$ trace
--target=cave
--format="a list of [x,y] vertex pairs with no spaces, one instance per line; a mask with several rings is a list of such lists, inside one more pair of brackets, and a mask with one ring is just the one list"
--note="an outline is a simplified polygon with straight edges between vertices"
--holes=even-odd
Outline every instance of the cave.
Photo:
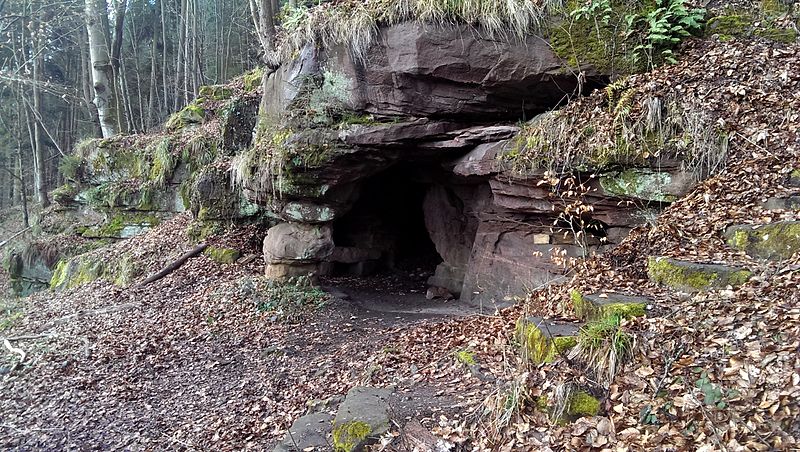
[[[435,165],[422,165],[416,162],[396,165],[367,179],[360,184],[358,198],[347,213],[332,224],[334,249],[323,265],[328,284],[362,286],[392,294],[425,294],[433,286],[432,296],[445,299],[458,297],[463,283],[464,273],[478,221],[469,221],[463,194],[473,191],[469,185],[460,186],[451,181],[452,174]],[[476,227],[464,227],[469,222]]]

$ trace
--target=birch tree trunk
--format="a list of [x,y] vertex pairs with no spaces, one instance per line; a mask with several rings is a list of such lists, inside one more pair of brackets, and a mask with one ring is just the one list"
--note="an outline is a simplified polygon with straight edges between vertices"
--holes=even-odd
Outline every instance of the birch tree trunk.
[[115,96],[114,74],[110,54],[109,43],[111,42],[108,30],[108,20],[106,0],[85,0],[85,10],[89,47],[89,53],[92,69],[92,76],[94,95],[94,102],[97,108],[103,137],[109,137],[115,135],[119,132],[119,113]]

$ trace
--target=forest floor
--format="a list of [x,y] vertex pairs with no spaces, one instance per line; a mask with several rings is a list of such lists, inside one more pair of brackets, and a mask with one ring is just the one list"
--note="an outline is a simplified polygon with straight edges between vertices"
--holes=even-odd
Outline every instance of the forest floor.
[[[26,365],[0,378],[0,448],[25,450],[102,449],[265,449],[281,438],[291,422],[305,412],[307,402],[343,395],[356,384],[386,384],[394,371],[384,363],[404,353],[400,338],[407,337],[420,325],[441,323],[457,310],[442,302],[427,302],[445,307],[437,312],[418,312],[419,300],[406,310],[398,294],[392,312],[368,310],[355,301],[368,300],[369,288],[348,297],[331,297],[324,307],[305,313],[300,322],[278,321],[268,312],[261,312],[243,288],[264,272],[261,258],[247,264],[218,264],[202,254],[161,280],[142,288],[123,289],[101,280],[63,293],[46,292],[34,295],[8,310],[2,336],[15,339],[13,344],[27,353]],[[428,384],[407,385],[398,392],[395,417],[420,419],[430,426],[435,412],[444,408],[451,416],[458,415],[462,393],[455,396]],[[181,252],[192,247],[184,233],[190,217],[185,214],[124,245]],[[450,350],[430,344],[443,359],[440,367],[463,374]],[[243,233],[259,234],[255,228],[231,234],[240,245],[252,242]],[[150,273],[159,268],[161,260],[140,262]],[[8,353],[1,362],[7,372],[17,357]]]

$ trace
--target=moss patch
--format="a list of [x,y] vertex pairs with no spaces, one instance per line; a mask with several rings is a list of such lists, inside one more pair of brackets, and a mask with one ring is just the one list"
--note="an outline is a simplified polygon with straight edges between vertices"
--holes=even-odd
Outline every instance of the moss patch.
[[800,222],[777,222],[758,227],[742,226],[731,227],[726,232],[727,240],[729,245],[753,257],[774,260],[783,260],[791,258],[796,252],[800,251]]
[[365,422],[359,421],[353,421],[337,426],[333,430],[333,443],[335,452],[352,452],[367,439],[372,432],[371,426]]
[[574,418],[579,417],[587,417],[596,416],[600,410],[600,401],[595,397],[584,391],[577,391],[572,394],[567,401],[565,411],[567,415]]
[[216,262],[222,264],[232,264],[238,260],[241,254],[238,250],[229,248],[219,247],[214,246],[210,246],[205,249],[204,253],[211,259]]
[[586,298],[577,290],[570,291],[570,297],[576,317],[585,320],[594,320],[605,317],[614,316],[621,318],[628,318],[645,316],[647,304],[643,302],[636,302],[618,301],[613,299],[613,295],[609,296],[609,303],[594,303]]
[[474,353],[468,350],[461,350],[454,353],[457,361],[468,366],[472,366],[477,365],[477,361],[475,357]]
[[518,320],[516,325],[515,336],[521,345],[526,357],[534,363],[539,364],[553,361],[557,355],[559,355],[574,347],[577,343],[577,336],[550,336],[532,321],[523,317]]
[[717,265],[708,265],[677,261],[669,259],[660,259],[652,257],[648,261],[648,274],[651,280],[676,289],[694,292],[722,288],[728,285],[735,287],[745,283],[752,275],[750,271],[742,269]]
[[261,85],[264,73],[263,68],[256,68],[247,73],[242,76],[243,87],[246,92],[253,92],[257,90]]

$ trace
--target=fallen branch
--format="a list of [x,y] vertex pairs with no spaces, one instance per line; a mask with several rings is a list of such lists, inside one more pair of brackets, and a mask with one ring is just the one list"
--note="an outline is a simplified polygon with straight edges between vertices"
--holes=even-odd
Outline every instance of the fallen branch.
[[133,288],[139,288],[161,279],[179,268],[189,259],[198,255],[206,249],[208,245],[204,243],[199,245],[190,251],[182,255],[176,260],[157,273],[152,275]]
[[21,235],[31,229],[31,227],[28,227],[24,229],[15,233],[10,237],[2,242],[0,242],[0,247],[4,246],[12,240],[20,235]]
[[85,316],[116,312],[139,307],[140,303],[124,303],[122,304],[109,306],[93,310],[81,310],[69,315],[54,320],[53,324],[63,323],[69,320]]
[[44,338],[51,338],[57,335],[54,333],[42,333],[44,334],[18,336],[2,338],[2,340],[7,341],[13,341],[30,340]]

